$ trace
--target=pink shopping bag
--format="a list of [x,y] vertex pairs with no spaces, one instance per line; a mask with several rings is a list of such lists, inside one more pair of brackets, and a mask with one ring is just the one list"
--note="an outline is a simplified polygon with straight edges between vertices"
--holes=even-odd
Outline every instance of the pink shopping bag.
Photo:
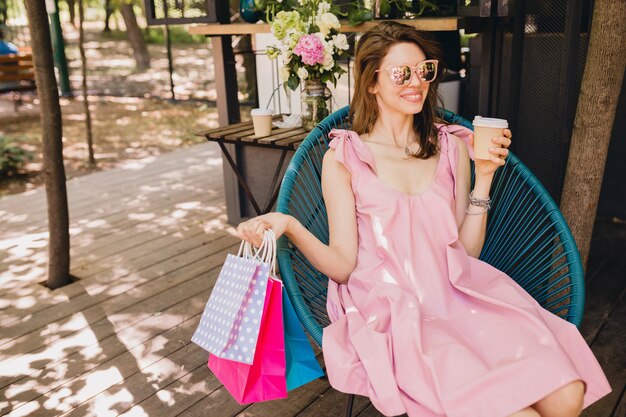
[[265,301],[257,345],[252,364],[247,364],[218,357],[212,354],[209,355],[208,366],[227,389],[236,401],[242,404],[285,398],[287,397],[286,376],[286,363],[282,309],[282,285],[280,281],[270,278],[268,281]]

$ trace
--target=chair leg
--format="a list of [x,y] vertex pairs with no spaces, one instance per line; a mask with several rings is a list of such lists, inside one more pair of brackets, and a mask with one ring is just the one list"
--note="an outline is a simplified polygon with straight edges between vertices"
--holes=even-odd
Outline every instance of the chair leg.
[[350,394],[348,398],[348,401],[346,409],[346,417],[352,417],[352,412],[354,400],[355,397],[354,394]]

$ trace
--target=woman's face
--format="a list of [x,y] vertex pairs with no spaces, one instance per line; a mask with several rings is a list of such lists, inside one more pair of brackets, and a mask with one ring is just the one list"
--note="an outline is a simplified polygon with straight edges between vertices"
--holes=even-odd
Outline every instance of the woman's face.
[[408,85],[400,86],[394,84],[390,77],[389,71],[383,69],[397,65],[407,65],[414,67],[419,63],[427,59],[423,51],[416,45],[412,43],[398,43],[391,46],[387,54],[381,63],[378,74],[377,81],[374,87],[370,87],[369,92],[376,95],[378,104],[381,110],[397,112],[408,115],[416,114],[422,111],[429,89],[429,83],[421,82],[414,71],[411,75]]

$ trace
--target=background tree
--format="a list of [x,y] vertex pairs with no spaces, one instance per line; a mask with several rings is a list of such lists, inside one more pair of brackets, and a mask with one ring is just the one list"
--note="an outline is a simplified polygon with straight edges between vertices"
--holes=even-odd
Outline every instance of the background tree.
[[68,206],[62,148],[62,123],[57,84],[55,77],[50,32],[45,2],[38,0],[25,0],[26,9],[33,53],[33,61],[37,88],[41,109],[43,170],[47,203],[49,238],[47,287],[54,289],[72,282],[69,272],[70,264],[70,246]]
[[124,21],[128,38],[134,53],[137,67],[140,70],[144,70],[150,68],[150,56],[141,30],[138,24],[134,8],[134,0],[115,0],[116,5],[119,9]]
[[91,117],[91,113],[89,108],[89,104],[87,86],[87,61],[84,46],[84,7],[83,0],[78,0],[79,16],[79,50],[81,59],[82,81],[83,100],[86,119],[86,129],[88,149],[89,156],[88,157],[88,163],[90,167],[94,167],[96,164],[93,147],[93,139]]
[[626,49],[622,44],[626,30],[626,0],[595,0],[589,44],[574,124],[561,203],[561,209],[572,230],[581,255],[584,267],[586,268],[590,245],[611,134],[626,64]]
[[66,0],[67,6],[68,6],[70,23],[75,27],[77,27],[76,22],[76,12],[75,14],[76,6],[76,0]]
[[0,25],[6,25],[6,21],[8,20],[8,7],[7,0],[0,0]]
[[104,32],[109,32],[111,31],[110,26],[110,19],[112,15],[113,11],[113,6],[112,8],[111,0],[105,0],[104,4],[105,10],[104,28]]

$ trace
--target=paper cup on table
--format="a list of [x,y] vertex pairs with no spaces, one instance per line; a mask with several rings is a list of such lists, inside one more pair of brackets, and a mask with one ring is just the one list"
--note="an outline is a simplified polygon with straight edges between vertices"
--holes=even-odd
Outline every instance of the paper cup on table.
[[502,130],[508,127],[508,122],[504,119],[489,118],[478,116],[476,116],[473,121],[474,131],[474,159],[488,159],[492,156],[488,149],[492,147],[501,147],[501,145],[497,144],[492,141],[492,138],[502,136]]
[[254,126],[255,136],[268,136],[271,134],[272,126],[272,120],[273,112],[269,109],[264,109],[258,108],[252,110],[251,114]]

